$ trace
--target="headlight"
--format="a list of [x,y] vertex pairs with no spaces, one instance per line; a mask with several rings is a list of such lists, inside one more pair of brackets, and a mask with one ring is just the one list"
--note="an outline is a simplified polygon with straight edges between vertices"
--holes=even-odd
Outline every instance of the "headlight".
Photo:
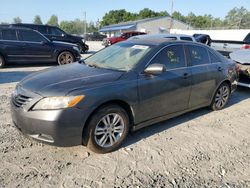
[[74,46],[73,49],[79,52],[80,52],[80,49],[78,47]]
[[53,110],[58,109],[69,108],[74,106],[80,102],[84,97],[84,95],[80,95],[82,96],[77,96],[59,97],[50,97],[42,99],[37,103],[35,105],[33,108],[33,110]]

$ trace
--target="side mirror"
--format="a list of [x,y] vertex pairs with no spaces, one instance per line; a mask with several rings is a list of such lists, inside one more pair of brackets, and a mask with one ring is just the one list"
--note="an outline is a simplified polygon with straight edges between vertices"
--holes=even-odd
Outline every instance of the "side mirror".
[[65,34],[61,34],[62,37],[65,37]]
[[152,64],[148,66],[144,71],[144,73],[149,74],[156,75],[161,74],[166,71],[166,66],[162,64]]

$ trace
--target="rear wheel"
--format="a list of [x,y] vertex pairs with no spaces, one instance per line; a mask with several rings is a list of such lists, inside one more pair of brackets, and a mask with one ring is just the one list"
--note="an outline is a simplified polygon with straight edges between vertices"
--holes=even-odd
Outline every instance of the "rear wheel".
[[213,99],[211,106],[212,110],[220,110],[224,108],[228,101],[230,94],[230,89],[229,84],[225,83],[221,84],[219,88],[217,90]]
[[128,133],[129,129],[129,119],[127,114],[125,110],[122,108],[116,105],[109,105],[98,110],[92,117],[88,125],[87,131],[86,133],[88,136],[87,147],[93,151],[99,153],[105,153],[113,151],[117,149],[125,139]]
[[0,68],[3,68],[5,65],[5,61],[2,55],[0,55]]
[[57,59],[58,64],[61,65],[73,63],[75,60],[75,58],[72,53],[67,51],[64,51],[60,53]]

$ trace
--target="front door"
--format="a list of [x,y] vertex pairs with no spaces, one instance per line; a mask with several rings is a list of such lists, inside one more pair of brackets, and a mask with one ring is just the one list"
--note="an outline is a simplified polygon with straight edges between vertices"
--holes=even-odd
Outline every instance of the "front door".
[[191,87],[191,71],[187,68],[183,45],[172,45],[164,49],[152,60],[150,64],[160,63],[166,65],[167,71],[159,75],[151,75],[141,74],[139,77],[138,84],[140,104],[140,112],[138,117],[138,121],[143,120],[147,120],[163,116],[169,114],[182,111],[188,108],[189,99]]
[[51,43],[40,34],[34,31],[30,30],[19,30],[19,35],[22,42],[25,46],[25,53],[22,55],[26,57],[26,59],[33,62],[34,61],[38,62],[51,61],[53,58],[53,47]]

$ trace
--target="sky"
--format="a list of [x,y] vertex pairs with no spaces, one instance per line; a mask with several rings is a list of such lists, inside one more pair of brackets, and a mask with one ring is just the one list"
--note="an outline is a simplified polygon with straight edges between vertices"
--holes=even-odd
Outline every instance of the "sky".
[[[63,20],[73,20],[77,18],[83,20],[84,20],[84,12],[86,12],[87,21],[90,22],[91,21],[95,22],[99,19],[100,20],[107,12],[111,10],[124,9],[131,12],[137,13],[144,8],[148,8],[157,11],[164,11],[171,12],[171,0],[38,0],[1,0],[2,2],[0,6],[0,22],[12,22],[14,17],[19,16],[22,20],[23,23],[29,23],[33,22],[35,15],[40,15],[44,24],[45,24],[52,14],[58,15],[59,22]],[[174,4],[174,11],[178,11],[185,15],[192,12],[198,15],[210,14],[215,17],[224,18],[229,10],[235,7],[240,7],[242,6],[250,10],[250,0],[173,0]]]

